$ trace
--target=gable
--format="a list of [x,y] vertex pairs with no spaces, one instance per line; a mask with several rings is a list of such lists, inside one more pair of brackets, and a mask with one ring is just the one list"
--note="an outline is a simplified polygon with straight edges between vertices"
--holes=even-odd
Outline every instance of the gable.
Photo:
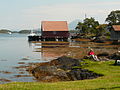
[[120,31],[120,25],[114,25],[112,26],[114,31]]
[[42,31],[68,31],[68,28],[67,21],[42,21],[41,25]]

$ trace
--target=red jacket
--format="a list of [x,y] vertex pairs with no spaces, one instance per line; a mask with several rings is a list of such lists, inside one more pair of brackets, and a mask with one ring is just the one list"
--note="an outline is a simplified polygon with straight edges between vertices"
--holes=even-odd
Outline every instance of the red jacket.
[[93,55],[96,54],[92,51],[91,51],[87,54],[89,55]]

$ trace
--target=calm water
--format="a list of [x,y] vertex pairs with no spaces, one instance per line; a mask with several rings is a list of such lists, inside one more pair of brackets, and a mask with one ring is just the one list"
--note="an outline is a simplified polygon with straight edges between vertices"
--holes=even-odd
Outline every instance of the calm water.
[[[14,77],[17,75],[30,75],[23,69],[17,69],[13,67],[17,67],[23,65],[18,63],[22,62],[26,63],[24,64],[35,62],[43,62],[43,60],[41,56],[41,53],[39,52],[34,52],[34,44],[28,42],[27,37],[27,35],[21,34],[0,34],[0,79],[6,79],[13,81],[25,82],[29,82],[34,81],[33,77]],[[10,72],[12,72],[7,74],[2,72],[4,72],[4,71]],[[0,84],[5,83],[1,80],[0,80]],[[22,59],[26,58],[29,60],[24,60]],[[19,73],[22,72],[22,74]]]
[[[80,46],[81,42],[74,42],[62,43],[58,44],[58,42],[54,45],[53,44],[53,43],[31,43],[29,42],[28,41],[27,35],[21,34],[0,34],[0,84],[7,83],[7,82],[3,80],[7,79],[5,80],[10,80],[12,82],[16,81],[17,82],[31,82],[36,81],[32,75],[31,76],[27,76],[25,75],[30,75],[26,70],[25,68],[20,68],[18,69],[14,67],[17,67],[24,66],[29,64],[30,63],[45,62],[53,59],[59,57],[59,55],[55,53],[51,52],[50,53],[48,49],[48,51],[44,52],[44,48],[52,48],[52,49],[57,46],[55,46],[56,45],[65,46],[63,45],[70,47],[80,48]],[[41,52],[35,52],[37,48],[41,48]],[[23,77],[17,77],[20,75],[25,76]],[[84,48],[89,48],[87,47],[81,47]],[[10,72],[8,73],[3,73],[5,72]],[[49,44],[51,45],[49,47]],[[97,47],[96,47],[96,48],[100,49]],[[22,63],[24,64],[19,64]],[[86,43],[85,41],[84,43]],[[46,46],[47,44],[48,46]]]

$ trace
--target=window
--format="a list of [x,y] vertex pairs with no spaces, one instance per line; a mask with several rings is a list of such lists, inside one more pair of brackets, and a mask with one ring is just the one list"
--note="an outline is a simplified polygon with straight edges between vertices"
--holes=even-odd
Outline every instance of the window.
[[53,31],[54,36],[56,33],[56,31]]

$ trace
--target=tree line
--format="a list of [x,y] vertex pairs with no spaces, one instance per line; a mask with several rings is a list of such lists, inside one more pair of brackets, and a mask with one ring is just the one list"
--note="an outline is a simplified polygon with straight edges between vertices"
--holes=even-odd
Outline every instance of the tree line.
[[[2,29],[1,28],[0,33],[10,33],[8,32],[15,33],[26,34],[30,34],[32,30],[25,30],[15,31],[11,31],[6,29]],[[40,33],[40,30],[34,30],[35,33]]]
[[108,26],[116,25],[120,25],[120,10],[115,10],[117,11],[111,11],[111,12],[107,17],[105,21],[106,22],[108,23],[106,24],[100,24],[98,20],[97,22],[93,17],[89,18],[86,18],[82,21],[84,22],[78,22],[78,23],[75,29],[80,31],[78,32],[81,33],[85,33],[83,34],[87,35],[91,34],[89,35],[101,36],[109,32],[106,31],[106,30]]

